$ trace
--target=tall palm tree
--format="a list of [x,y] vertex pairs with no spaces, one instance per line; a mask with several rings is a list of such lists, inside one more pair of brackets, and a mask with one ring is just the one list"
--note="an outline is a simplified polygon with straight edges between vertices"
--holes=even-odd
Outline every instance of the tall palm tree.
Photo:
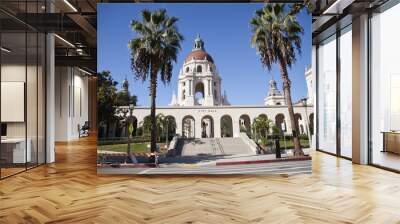
[[151,132],[151,153],[156,150],[157,129],[156,118],[156,92],[158,77],[159,73],[161,80],[164,84],[169,82],[172,75],[173,63],[176,62],[178,52],[181,48],[181,42],[184,38],[178,31],[176,23],[179,20],[175,17],[169,17],[165,9],[161,9],[156,11],[142,10],[142,21],[132,20],[131,25],[132,30],[136,33],[136,37],[131,40],[128,45],[131,51],[131,67],[135,77],[143,81],[150,79],[149,87],[151,99],[151,121],[152,125]]
[[255,46],[260,56],[261,63],[270,71],[273,64],[277,63],[279,66],[281,78],[283,82],[283,89],[286,103],[288,107],[289,116],[293,132],[294,150],[294,154],[298,156],[304,154],[301,148],[298,134],[300,133],[295,123],[294,114],[291,96],[291,82],[289,78],[287,68],[292,66],[296,60],[296,52],[300,54],[301,52],[301,36],[303,33],[303,29],[297,20],[296,15],[293,11],[287,9],[286,4],[271,3],[267,4],[263,8],[256,11],[254,16],[251,20],[252,37],[251,41],[253,46]]

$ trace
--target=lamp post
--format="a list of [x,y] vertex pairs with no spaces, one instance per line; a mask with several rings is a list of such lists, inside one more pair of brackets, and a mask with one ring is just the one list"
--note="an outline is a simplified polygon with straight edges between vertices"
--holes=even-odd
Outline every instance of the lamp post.
[[306,123],[306,130],[309,142],[309,146],[311,149],[311,138],[309,128],[309,121],[308,117],[307,104],[307,98],[302,98],[304,99],[301,99],[303,105],[305,109],[306,121],[305,119]]
[[167,116],[165,119],[166,125],[166,146],[168,149],[168,141],[169,139],[168,140],[169,136],[169,126],[168,128],[169,124],[169,120]]

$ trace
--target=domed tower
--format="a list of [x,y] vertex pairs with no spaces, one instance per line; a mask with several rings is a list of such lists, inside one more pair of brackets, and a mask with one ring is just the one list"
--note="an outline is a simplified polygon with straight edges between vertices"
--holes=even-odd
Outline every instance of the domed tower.
[[178,95],[177,104],[181,106],[195,106],[193,105],[209,106],[222,105],[223,101],[221,93],[221,79],[218,73],[212,57],[206,52],[203,41],[198,34],[198,36],[194,41],[194,46],[192,50],[185,59],[179,75],[178,86]]
[[123,91],[128,92],[129,92],[129,83],[127,79],[125,78],[122,84]]
[[283,94],[278,90],[276,81],[272,79],[271,79],[269,83],[269,89],[268,94],[264,101],[265,101],[265,105],[269,106],[278,105],[285,105],[285,99]]

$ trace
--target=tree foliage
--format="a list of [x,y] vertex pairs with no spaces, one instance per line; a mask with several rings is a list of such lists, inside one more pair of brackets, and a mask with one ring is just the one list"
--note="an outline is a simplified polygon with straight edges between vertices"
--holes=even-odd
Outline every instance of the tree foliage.
[[183,40],[183,36],[179,33],[176,23],[179,20],[175,17],[169,17],[165,9],[164,9],[154,11],[144,10],[142,12],[142,21],[132,20],[131,25],[132,30],[136,33],[136,37],[129,41],[128,47],[131,51],[131,67],[135,78],[144,81],[150,78],[149,86],[151,101],[151,150],[152,152],[156,150],[157,129],[156,112],[156,92],[158,77],[160,74],[160,78],[163,83],[168,83],[172,76],[173,63],[176,62],[178,53],[181,48],[181,41]]
[[[97,74],[97,80],[98,89],[97,94],[97,104],[98,118],[98,122],[100,126],[106,126],[106,136],[102,136],[107,138],[108,133],[108,129],[112,122],[116,121],[115,110],[116,110],[117,94],[117,86],[118,82],[114,81],[109,71],[103,71]],[[99,135],[101,134],[99,131]]]
[[290,81],[287,69],[291,67],[296,61],[297,55],[301,53],[301,37],[303,33],[303,28],[297,20],[297,15],[302,8],[297,5],[291,7],[293,8],[288,8],[285,4],[271,3],[267,3],[263,8],[256,10],[255,15],[250,22],[252,33],[251,43],[257,49],[262,65],[271,71],[273,64],[278,64],[283,85],[285,100],[287,106],[293,134],[294,150],[294,155],[303,155],[301,148],[299,137],[299,130],[295,123],[294,113],[291,96],[291,81]]

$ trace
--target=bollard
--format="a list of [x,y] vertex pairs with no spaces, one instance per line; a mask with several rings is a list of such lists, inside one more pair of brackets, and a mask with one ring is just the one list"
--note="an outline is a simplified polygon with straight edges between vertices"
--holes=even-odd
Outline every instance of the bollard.
[[281,150],[280,146],[279,139],[275,139],[275,150],[276,158],[281,158]]

